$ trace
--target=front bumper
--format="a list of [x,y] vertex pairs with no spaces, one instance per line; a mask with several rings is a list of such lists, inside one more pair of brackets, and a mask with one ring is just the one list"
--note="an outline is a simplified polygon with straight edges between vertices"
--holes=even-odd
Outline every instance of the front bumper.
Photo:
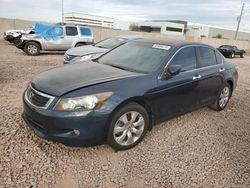
[[11,35],[5,35],[4,38],[5,40],[11,42],[12,43],[14,39],[15,38]]
[[[84,112],[60,112],[52,110],[46,109],[40,109],[27,104],[25,100],[23,100],[24,111],[22,116],[28,126],[40,137],[48,140],[62,143],[69,146],[91,146],[100,144],[105,141],[107,128],[106,123],[108,119],[108,114],[101,112],[96,111]],[[74,130],[80,131],[80,135],[75,134]]]

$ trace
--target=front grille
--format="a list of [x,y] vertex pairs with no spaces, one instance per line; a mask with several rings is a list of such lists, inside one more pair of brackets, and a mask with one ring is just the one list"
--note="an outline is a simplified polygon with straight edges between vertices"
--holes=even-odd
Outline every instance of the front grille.
[[31,87],[29,87],[26,92],[26,96],[25,96],[27,101],[31,104],[37,107],[45,108],[49,107],[48,106],[52,101],[54,97],[42,93],[37,91]]
[[70,61],[77,57],[78,56],[74,55],[65,54],[64,57],[65,62],[66,61]]

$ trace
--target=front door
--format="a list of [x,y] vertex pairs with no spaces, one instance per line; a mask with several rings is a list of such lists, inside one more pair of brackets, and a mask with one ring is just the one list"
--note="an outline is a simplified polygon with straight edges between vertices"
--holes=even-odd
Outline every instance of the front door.
[[182,68],[180,73],[171,77],[167,79],[158,79],[158,85],[153,92],[153,102],[156,113],[156,119],[163,120],[169,117],[192,110],[198,106],[198,87],[200,75],[199,74],[199,70],[197,70],[197,60],[195,47],[189,46],[190,47],[185,47],[178,52],[173,58],[169,64],[168,67],[172,65],[181,65]]

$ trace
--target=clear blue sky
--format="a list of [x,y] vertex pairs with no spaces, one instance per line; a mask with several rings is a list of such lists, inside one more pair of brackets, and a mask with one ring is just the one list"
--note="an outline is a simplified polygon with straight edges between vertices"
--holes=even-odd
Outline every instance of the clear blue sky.
[[[126,29],[128,28],[129,23],[134,22],[153,19],[177,19],[224,27],[235,29],[237,24],[236,18],[240,14],[240,10],[243,2],[247,3],[246,4],[241,26],[241,30],[245,30],[250,31],[250,0],[211,0],[207,1],[193,0],[184,0],[180,1],[166,0],[93,0],[64,0],[64,8],[65,12],[71,12],[73,11],[96,15],[107,16],[115,18],[115,27]],[[61,0],[44,0],[40,1],[34,0],[24,0],[20,1],[16,0],[0,0],[0,17],[14,18],[43,21],[56,22],[61,21]]]

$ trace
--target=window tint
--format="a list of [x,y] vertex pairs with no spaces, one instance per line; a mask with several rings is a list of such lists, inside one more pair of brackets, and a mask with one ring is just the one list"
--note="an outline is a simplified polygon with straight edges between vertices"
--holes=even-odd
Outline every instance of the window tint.
[[213,65],[216,65],[217,63],[215,55],[214,50],[206,47],[199,47],[200,57],[200,65],[201,67],[205,67]]
[[81,36],[91,36],[92,34],[90,29],[89,28],[81,27],[80,26],[80,30]]
[[182,28],[166,27],[166,31],[178,32],[182,32],[183,31]]
[[171,59],[170,65],[181,65],[182,67],[181,71],[183,72],[184,71],[191,70],[196,68],[196,57],[195,48],[193,47],[188,47],[184,48],[177,53],[172,60]]
[[75,27],[66,27],[66,35],[69,36],[74,36],[78,35],[77,28]]
[[96,47],[104,48],[109,49],[111,49],[120,45],[124,43],[125,43],[126,39],[116,37],[112,37],[107,39],[106,39],[100,42],[95,44]]
[[217,64],[222,64],[222,57],[220,53],[216,51],[215,51],[217,62]]
[[98,59],[98,62],[112,66],[123,68],[123,69],[131,71],[149,73],[155,71],[163,62],[163,61],[169,53],[169,51],[167,50],[154,48],[153,49],[152,44],[141,44],[127,43],[116,48]]

